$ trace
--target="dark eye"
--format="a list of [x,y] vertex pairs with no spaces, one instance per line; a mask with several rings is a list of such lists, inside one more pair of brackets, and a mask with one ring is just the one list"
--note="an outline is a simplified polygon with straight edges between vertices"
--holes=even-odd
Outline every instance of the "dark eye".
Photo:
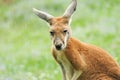
[[62,31],[65,33],[67,33],[67,30]]
[[50,35],[53,36],[54,36],[54,32],[52,31],[50,31]]

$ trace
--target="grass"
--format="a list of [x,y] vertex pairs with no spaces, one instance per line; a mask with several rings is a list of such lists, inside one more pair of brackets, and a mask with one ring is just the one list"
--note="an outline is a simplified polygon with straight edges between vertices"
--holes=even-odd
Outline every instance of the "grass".
[[[68,5],[70,1],[71,0],[66,0],[66,5],[64,1],[64,0],[57,1],[55,0],[44,0],[40,1],[36,0],[31,1],[25,0],[12,0],[14,1],[8,3],[6,2],[0,1],[0,54],[0,80],[61,80],[61,72],[60,68],[56,63],[53,58],[50,52],[51,41],[49,35],[49,31],[48,33],[49,28],[45,22],[41,20],[33,14],[32,9],[34,7],[50,13],[56,16],[58,16],[62,14]],[[73,18],[72,24],[71,24],[73,32],[73,36],[84,42],[96,45],[106,50],[120,63],[120,37],[119,39],[120,33],[120,17],[119,13],[120,9],[120,1],[118,0],[79,0],[77,10],[74,15]]]

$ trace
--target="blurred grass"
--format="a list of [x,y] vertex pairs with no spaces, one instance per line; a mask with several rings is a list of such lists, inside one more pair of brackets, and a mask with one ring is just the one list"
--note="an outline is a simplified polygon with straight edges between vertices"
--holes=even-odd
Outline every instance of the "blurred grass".
[[[60,68],[56,63],[53,58],[50,52],[51,41],[49,35],[49,31],[48,33],[49,28],[48,25],[33,14],[32,9],[34,7],[50,13],[56,16],[57,16],[61,15],[69,4],[71,0],[66,0],[66,2],[63,0],[57,1],[59,0],[41,0],[43,1],[35,0],[7,0],[5,1],[10,1],[8,2],[4,2],[5,0],[4,0],[0,1],[0,80],[61,80],[61,73]],[[73,32],[73,36],[84,42],[94,44],[101,47],[106,50],[120,63],[120,17],[119,13],[120,9],[120,0],[79,0],[77,10],[74,15],[73,18],[72,24],[71,24]]]

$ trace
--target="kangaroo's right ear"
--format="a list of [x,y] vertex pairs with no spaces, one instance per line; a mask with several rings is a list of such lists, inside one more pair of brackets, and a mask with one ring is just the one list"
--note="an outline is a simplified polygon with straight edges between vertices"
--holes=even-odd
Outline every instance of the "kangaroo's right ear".
[[48,22],[50,22],[51,19],[55,17],[45,12],[38,10],[34,8],[33,7],[33,12],[39,17],[44,20]]

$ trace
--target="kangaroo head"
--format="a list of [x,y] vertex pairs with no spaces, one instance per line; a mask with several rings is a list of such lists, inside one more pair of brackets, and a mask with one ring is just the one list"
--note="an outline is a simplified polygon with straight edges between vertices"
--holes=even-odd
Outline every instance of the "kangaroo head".
[[76,0],[72,0],[71,4],[70,4],[64,13],[63,16],[59,17],[55,17],[45,12],[38,10],[34,8],[33,9],[33,10],[36,15],[50,24],[50,33],[53,45],[53,48],[57,50],[64,50],[66,48],[68,39],[70,38],[71,34],[71,28],[69,24],[70,24],[70,20],[72,15],[76,9],[77,1]]

